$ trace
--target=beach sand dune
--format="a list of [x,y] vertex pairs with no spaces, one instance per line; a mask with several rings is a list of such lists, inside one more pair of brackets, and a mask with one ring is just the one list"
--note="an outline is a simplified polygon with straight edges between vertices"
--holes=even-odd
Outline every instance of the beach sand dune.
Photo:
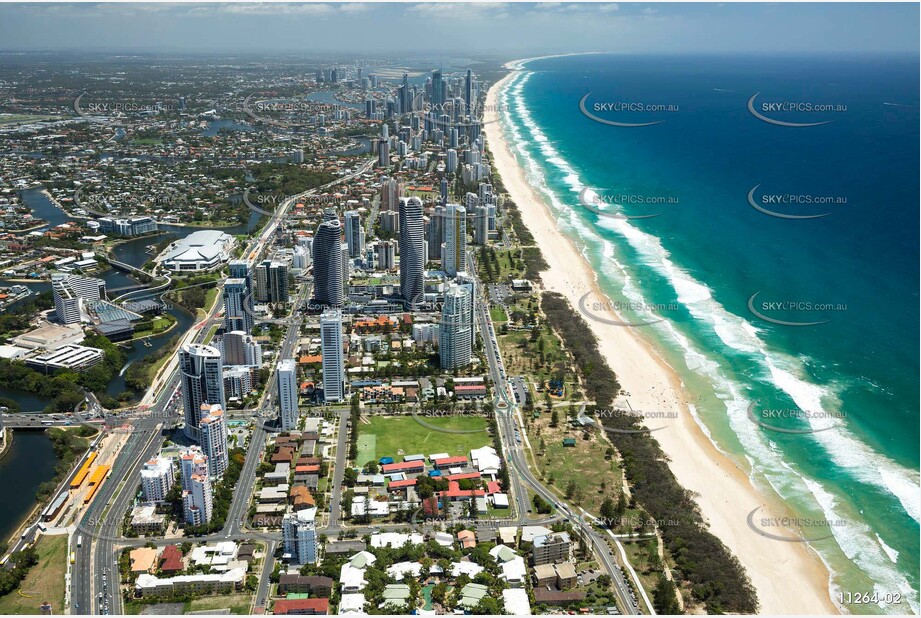
[[[759,516],[788,515],[777,497],[761,495],[753,486],[746,474],[712,444],[691,416],[679,377],[633,328],[586,320],[600,343],[599,348],[616,374],[634,409],[678,417],[653,435],[667,455],[672,472],[683,486],[696,494],[701,511],[711,530],[742,563],[757,590],[761,614],[839,614],[829,595],[829,573],[820,559],[803,543],[777,541],[759,535],[746,524],[749,512],[760,506]],[[541,274],[544,290],[561,293],[575,308],[586,292],[592,292],[592,300],[606,298],[598,288],[594,272],[572,242],[558,230],[551,212],[528,182],[509,148],[497,119],[497,93],[512,74],[490,88],[487,96],[484,129],[493,158],[492,162],[550,267]],[[607,320],[620,320],[607,306],[596,313]],[[650,428],[662,424],[661,418],[648,421]]]

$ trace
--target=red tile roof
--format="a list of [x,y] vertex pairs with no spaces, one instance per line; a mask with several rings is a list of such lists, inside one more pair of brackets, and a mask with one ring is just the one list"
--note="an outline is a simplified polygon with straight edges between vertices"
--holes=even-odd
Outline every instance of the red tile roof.
[[327,614],[329,607],[329,600],[324,598],[313,598],[311,599],[284,599],[276,601],[273,610],[274,615],[279,615],[293,613],[305,613],[305,610],[311,610],[315,614]]
[[416,485],[416,479],[403,479],[405,480],[391,481],[388,485],[388,490],[400,489],[402,488],[414,486]]
[[419,471],[424,470],[424,463],[421,461],[416,461],[412,462],[405,462],[389,464],[384,464],[382,467],[382,472],[386,474],[396,472]]
[[167,545],[164,549],[161,555],[161,570],[174,572],[183,570],[184,566],[182,562],[182,552],[174,545]]

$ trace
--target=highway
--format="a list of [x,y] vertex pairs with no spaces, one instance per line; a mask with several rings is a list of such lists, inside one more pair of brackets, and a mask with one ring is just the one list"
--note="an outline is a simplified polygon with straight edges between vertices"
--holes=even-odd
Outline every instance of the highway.
[[[544,486],[531,472],[520,444],[516,437],[518,430],[515,418],[519,416],[518,405],[509,394],[509,384],[498,348],[498,342],[488,309],[489,305],[487,298],[475,303],[479,328],[496,393],[497,423],[507,462],[511,469],[509,475],[522,519],[530,507],[526,492],[522,491],[522,483],[555,507],[558,513],[562,515],[590,541],[597,556],[614,583],[614,589],[622,608],[632,615],[641,613],[629,587],[604,537],[558,497]],[[471,251],[467,256],[473,265],[470,274],[476,277],[478,294],[486,294],[476,274],[474,256]]]

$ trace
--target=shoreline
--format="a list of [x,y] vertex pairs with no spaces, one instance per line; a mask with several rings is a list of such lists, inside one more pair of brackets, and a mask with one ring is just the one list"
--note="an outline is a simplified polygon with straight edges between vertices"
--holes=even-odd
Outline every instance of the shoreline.
[[[682,486],[695,494],[695,500],[709,529],[740,561],[757,592],[761,614],[840,614],[830,597],[830,574],[818,555],[804,544],[778,542],[755,534],[744,522],[753,508],[761,506],[768,515],[781,516],[789,514],[778,497],[761,495],[746,473],[710,441],[691,413],[680,377],[651,344],[630,328],[586,320],[607,363],[614,372],[635,408],[673,413],[678,418],[670,427],[651,435],[667,455],[669,468]],[[596,274],[572,240],[558,229],[551,210],[527,180],[523,170],[513,155],[498,123],[497,95],[516,73],[512,72],[489,88],[485,105],[484,128],[492,155],[492,165],[501,178],[538,247],[555,247],[553,252],[541,251],[549,267],[541,272],[542,290],[561,293],[577,312],[579,299],[588,292],[598,299],[607,299],[599,287]],[[507,68],[518,69],[531,58],[505,63]],[[618,319],[609,301],[604,311],[609,319]]]

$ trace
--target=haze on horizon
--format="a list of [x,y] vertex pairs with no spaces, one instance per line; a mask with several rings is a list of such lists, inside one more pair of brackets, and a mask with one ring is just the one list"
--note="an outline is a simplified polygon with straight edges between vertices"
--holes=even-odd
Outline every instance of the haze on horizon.
[[688,53],[727,52],[751,53],[918,52],[919,4],[911,3],[772,4],[612,3],[353,3],[181,3],[94,3],[0,4],[0,51],[45,51],[49,50],[200,53],[386,53],[404,56],[435,52],[447,53],[520,55],[583,51]]

